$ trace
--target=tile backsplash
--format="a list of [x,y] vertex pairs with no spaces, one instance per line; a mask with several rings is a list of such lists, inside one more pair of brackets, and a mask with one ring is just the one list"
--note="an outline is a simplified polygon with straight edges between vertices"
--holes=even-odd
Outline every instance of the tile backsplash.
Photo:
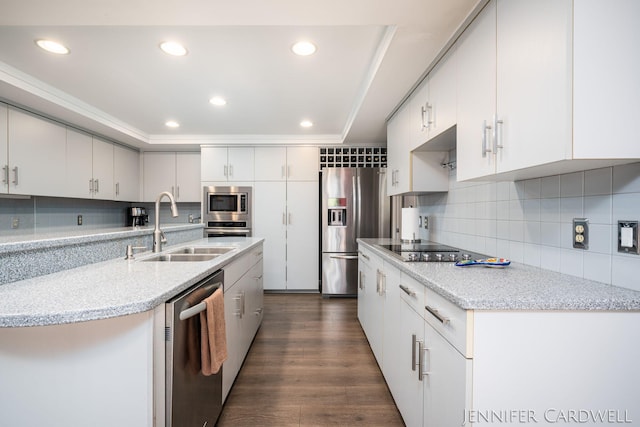
[[[132,206],[145,206],[150,219],[150,225],[153,227],[154,203],[137,203],[34,196],[26,199],[16,198],[0,198],[0,243],[4,238],[26,236],[31,237],[53,233],[124,227],[129,225],[128,208]],[[162,202],[161,206],[160,219],[162,224],[173,223],[187,223],[190,213],[194,219],[200,218],[200,203],[178,203],[180,214],[178,218],[172,218],[166,202]],[[77,225],[78,215],[82,215],[82,226]]]
[[[554,271],[614,285],[640,290],[640,256],[617,253],[617,220],[640,220],[640,163],[624,165],[513,182],[456,182],[456,170],[450,171],[449,192],[420,195],[416,203],[421,215],[429,217],[429,230],[421,230],[421,238],[496,256]],[[573,249],[572,222],[573,218],[587,218],[589,222],[589,249]]]

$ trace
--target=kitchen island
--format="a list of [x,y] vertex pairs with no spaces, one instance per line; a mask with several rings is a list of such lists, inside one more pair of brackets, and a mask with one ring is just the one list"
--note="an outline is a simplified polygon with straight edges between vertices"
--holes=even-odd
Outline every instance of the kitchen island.
[[359,277],[358,316],[376,358],[406,424],[411,426],[552,424],[557,425],[581,424],[598,425],[621,423],[634,425],[640,421],[639,399],[640,368],[635,357],[640,350],[640,292],[586,280],[515,263],[505,268],[457,267],[450,263],[402,262],[381,246],[392,242],[388,239],[359,239]]
[[[20,281],[0,285],[0,383],[0,425],[27,425],[164,426],[164,404],[165,302],[219,269],[229,269],[230,274],[225,274],[225,306],[228,298],[226,292],[242,286],[240,278],[248,268],[262,269],[262,238],[214,238],[201,239],[166,247],[163,252],[171,252],[186,247],[231,247],[236,248],[209,261],[191,262],[148,262],[144,260],[158,254],[146,253],[136,254],[135,260],[124,260],[124,246],[121,258],[92,264]],[[259,325],[260,316],[252,316],[252,338]],[[230,351],[230,357],[243,358],[246,351]],[[231,307],[225,318],[233,319],[235,307]],[[252,281],[261,286],[261,274]],[[239,368],[241,360],[232,362]],[[233,283],[227,284],[227,275]],[[252,342],[243,338],[243,344]]]

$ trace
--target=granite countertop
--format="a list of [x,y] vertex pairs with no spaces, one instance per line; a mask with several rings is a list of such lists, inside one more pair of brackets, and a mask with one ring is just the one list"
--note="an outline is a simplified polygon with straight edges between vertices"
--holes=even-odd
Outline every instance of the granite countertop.
[[[46,234],[38,233],[31,235],[22,235],[7,237],[5,235],[0,243],[0,255],[6,253],[64,246],[81,244],[89,242],[93,243],[115,239],[125,236],[130,237],[149,235],[153,233],[154,225],[137,227],[119,227],[100,229],[94,229],[88,228],[80,230],[75,228],[65,231]],[[200,223],[188,224],[166,224],[162,226],[163,232],[204,228],[204,224]]]
[[205,238],[164,248],[163,253],[189,246],[233,246],[237,248],[210,261],[196,262],[143,262],[144,259],[156,255],[150,252],[136,254],[134,260],[117,259],[88,265],[30,279],[0,285],[0,327],[42,326],[102,319],[148,311],[165,302],[261,243],[265,239],[259,238]]
[[463,309],[482,310],[603,310],[626,311],[640,310],[640,292],[538,268],[513,262],[507,268],[465,267],[457,267],[451,263],[404,262],[394,257],[392,253],[378,245],[394,243],[391,239],[358,239],[359,243],[372,251],[389,263]]

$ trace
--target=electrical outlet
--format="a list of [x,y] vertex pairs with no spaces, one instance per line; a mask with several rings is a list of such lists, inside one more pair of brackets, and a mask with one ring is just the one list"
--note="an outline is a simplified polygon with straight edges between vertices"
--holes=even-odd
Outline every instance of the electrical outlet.
[[13,217],[12,220],[12,224],[11,222],[12,229],[16,229],[19,228],[19,223],[20,221],[18,217]]
[[573,247],[580,249],[588,249],[589,238],[588,227],[588,219],[584,218],[573,218]]
[[618,221],[618,252],[638,255],[640,253],[638,227],[638,221]]
[[78,215],[77,218],[77,225],[80,226],[83,224],[83,219],[82,215]]
[[429,228],[429,218],[428,216],[424,216],[424,222],[423,220],[424,229],[428,230]]

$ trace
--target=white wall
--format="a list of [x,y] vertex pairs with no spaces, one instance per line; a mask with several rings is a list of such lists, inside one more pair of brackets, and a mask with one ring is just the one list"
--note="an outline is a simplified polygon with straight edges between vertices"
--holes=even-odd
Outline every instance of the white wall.
[[[614,285],[640,290],[640,256],[617,253],[617,220],[640,220],[640,163],[626,165],[514,182],[496,182],[457,183],[455,169],[450,174],[449,192],[419,196],[418,201],[421,215],[429,215],[429,230],[422,230],[422,238],[543,268]],[[590,240],[588,251],[572,248],[572,219],[584,217],[589,218]]]

